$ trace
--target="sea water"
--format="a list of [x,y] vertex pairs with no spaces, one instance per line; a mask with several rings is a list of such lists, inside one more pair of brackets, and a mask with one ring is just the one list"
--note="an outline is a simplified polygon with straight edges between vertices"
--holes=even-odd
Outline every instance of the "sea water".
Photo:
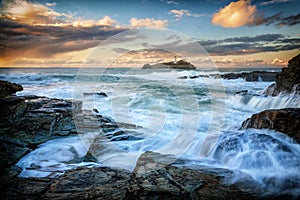
[[[43,177],[60,174],[69,169],[80,166],[102,165],[133,170],[138,158],[143,152],[151,150],[165,154],[172,154],[179,158],[184,158],[188,160],[187,165],[202,165],[232,170],[236,175],[231,181],[237,181],[245,176],[251,177],[257,184],[275,193],[291,193],[300,196],[300,145],[282,133],[267,129],[259,130],[253,129],[239,130],[243,121],[255,113],[268,109],[295,107],[300,107],[300,97],[295,95],[273,97],[262,95],[263,90],[272,82],[247,82],[243,79],[225,80],[216,78],[212,76],[192,79],[182,79],[178,77],[189,76],[207,75],[232,71],[240,71],[240,69],[216,71],[215,69],[183,70],[145,70],[121,68],[105,69],[47,68],[17,68],[12,69],[0,69],[0,79],[18,83],[25,88],[17,95],[36,95],[57,98],[83,100],[83,109],[90,110],[96,108],[101,115],[109,117],[118,122],[130,123],[142,127],[137,130],[142,136],[142,140],[120,141],[107,141],[102,143],[103,148],[96,153],[97,163],[88,162],[72,163],[75,157],[80,157],[84,156],[95,137],[99,134],[98,130],[79,136],[71,136],[67,138],[52,140],[40,145],[37,149],[21,159],[17,165],[23,168],[22,177]],[[88,96],[83,93],[105,92],[109,97],[103,97],[95,95]],[[248,90],[251,95],[239,95],[235,93],[242,90]]]

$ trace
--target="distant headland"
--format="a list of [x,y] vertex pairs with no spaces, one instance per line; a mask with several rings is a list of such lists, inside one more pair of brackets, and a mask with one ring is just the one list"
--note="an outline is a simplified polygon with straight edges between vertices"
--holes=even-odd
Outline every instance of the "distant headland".
[[164,69],[168,68],[177,69],[192,69],[190,70],[196,69],[196,67],[190,63],[186,61],[182,60],[177,61],[176,55],[174,58],[174,61],[158,63],[154,64],[147,64],[143,65],[142,69]]

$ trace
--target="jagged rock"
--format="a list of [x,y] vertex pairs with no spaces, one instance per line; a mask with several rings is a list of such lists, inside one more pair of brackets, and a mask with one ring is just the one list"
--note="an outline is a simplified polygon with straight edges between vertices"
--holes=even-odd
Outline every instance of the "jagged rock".
[[13,83],[6,81],[0,80],[0,98],[3,98],[9,95],[15,94],[16,92],[24,90],[22,89],[24,88],[20,85],[15,83]]
[[124,199],[125,197],[127,184],[130,177],[130,173],[128,171],[119,169],[113,169],[105,167],[96,167],[92,168],[78,168],[67,172],[62,176],[55,180],[54,180],[49,189],[46,193],[42,195],[41,199],[111,199]]
[[268,87],[264,92],[264,94],[275,96],[276,96],[281,93],[286,94],[292,93],[300,95],[300,54],[297,55],[290,60],[288,65],[286,68],[282,68],[282,72],[277,75],[276,76],[276,83],[275,85],[273,84]]
[[300,108],[286,108],[284,109],[266,110],[256,114],[252,115],[251,118],[246,119],[242,124],[241,128],[244,129],[249,128],[264,129],[262,128],[272,129],[286,134],[292,138],[299,143],[300,143]]
[[254,197],[240,189],[239,189],[237,185],[227,185],[222,182],[222,175],[210,172],[207,170],[195,170],[182,167],[171,166],[175,161],[178,162],[175,158],[169,155],[163,155],[152,152],[146,152],[140,156],[132,175],[127,192],[126,199],[201,199],[251,199]]

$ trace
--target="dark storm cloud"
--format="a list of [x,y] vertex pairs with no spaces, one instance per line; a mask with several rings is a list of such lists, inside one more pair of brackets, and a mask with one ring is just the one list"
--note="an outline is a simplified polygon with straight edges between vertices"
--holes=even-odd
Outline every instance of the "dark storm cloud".
[[221,40],[215,40],[199,41],[199,44],[201,44],[207,52],[213,55],[237,55],[254,53],[267,52],[273,52],[298,49],[300,48],[300,38],[287,37],[283,35],[279,34],[265,34],[263,35],[259,35],[252,37],[240,37],[228,38]]
[[24,50],[33,57],[50,57],[56,54],[74,51],[83,50],[97,46],[99,42],[127,29],[116,28],[109,26],[78,27],[68,26],[57,27],[55,26],[34,26],[18,23],[4,18],[0,18],[0,44],[6,48],[0,48],[1,55],[12,56],[17,55],[15,53],[24,54]]

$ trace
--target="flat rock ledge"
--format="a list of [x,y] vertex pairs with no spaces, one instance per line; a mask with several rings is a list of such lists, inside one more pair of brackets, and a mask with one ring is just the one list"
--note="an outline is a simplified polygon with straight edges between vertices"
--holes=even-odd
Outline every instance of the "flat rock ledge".
[[65,172],[65,174],[57,178],[52,179],[44,178],[22,178],[18,177],[10,181],[10,184],[0,185],[2,191],[0,195],[1,199],[100,199],[124,199],[128,200],[135,199],[251,199],[260,198],[245,190],[237,184],[228,185],[223,182],[224,176],[228,175],[229,171],[219,170],[211,171],[203,169],[198,170],[174,166],[167,161],[175,161],[169,156],[151,152],[146,152],[138,159],[135,170],[132,173],[128,171],[120,169],[114,169],[107,167],[78,168]]
[[266,110],[256,114],[252,115],[251,118],[246,119],[242,124],[241,129],[253,128],[260,129],[265,129],[263,128],[275,130],[286,134],[297,142],[300,143],[300,108],[286,108],[284,109],[280,109]]

